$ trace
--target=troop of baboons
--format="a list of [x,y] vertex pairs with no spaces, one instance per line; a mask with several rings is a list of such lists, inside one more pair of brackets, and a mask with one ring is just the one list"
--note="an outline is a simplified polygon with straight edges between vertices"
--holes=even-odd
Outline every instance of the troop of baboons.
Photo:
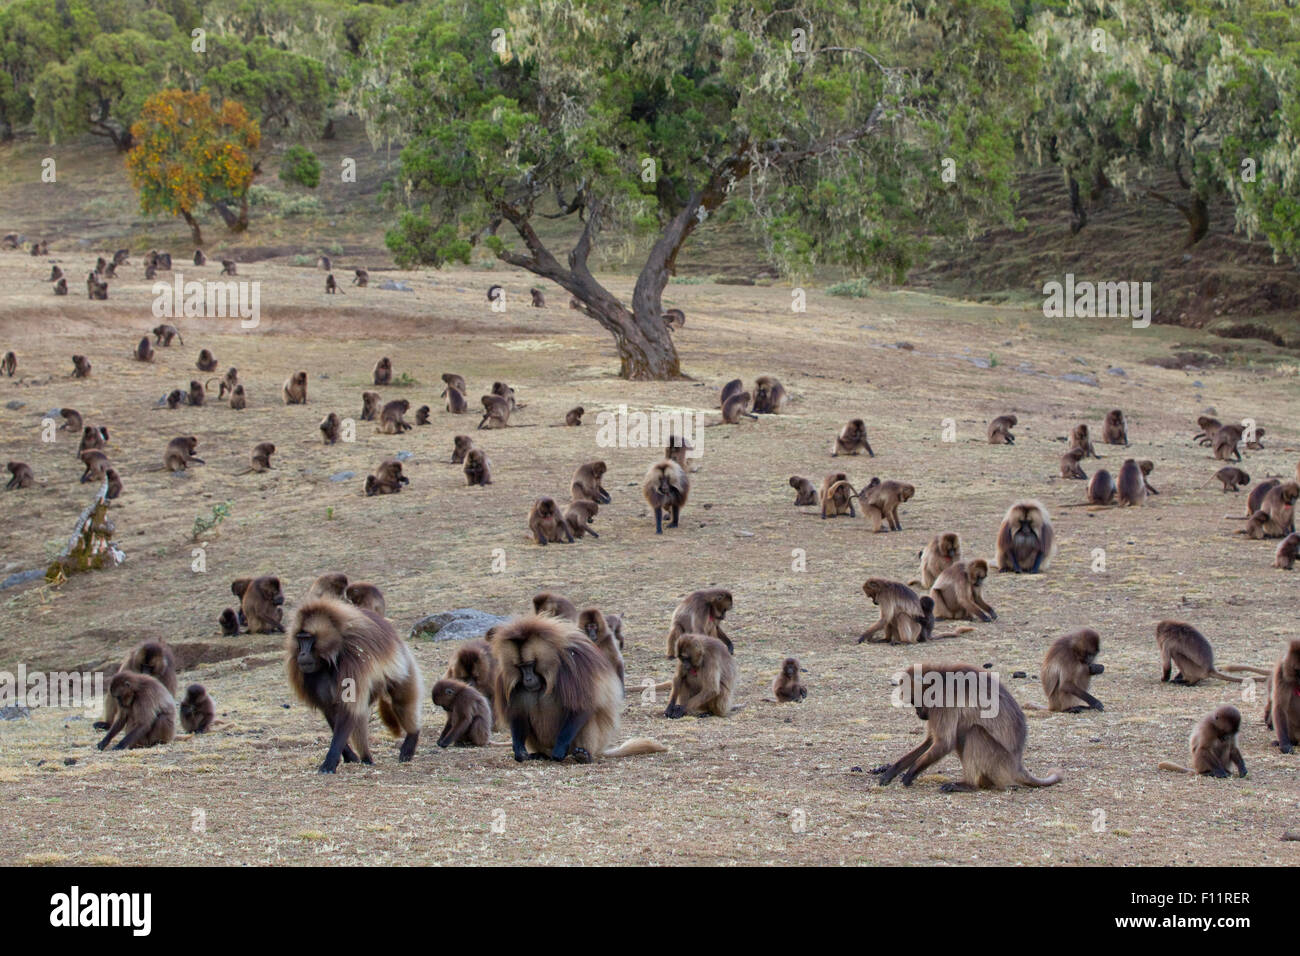
[[[541,592],[531,608],[457,648],[445,675],[431,684],[430,699],[447,714],[438,747],[486,747],[495,733],[508,733],[514,760],[591,761],[667,750],[649,737],[617,743],[627,684],[622,613],[578,605],[559,593]],[[281,579],[271,574],[234,579],[229,586],[238,603],[219,612],[221,634],[285,634],[284,662],[289,686],[300,701],[326,718],[330,740],[320,771],[333,773],[340,763],[373,763],[367,724],[373,711],[400,741],[399,762],[414,759],[421,731],[425,681],[414,655],[388,616],[381,588],[331,571],[320,576],[287,617]],[[999,618],[985,593],[999,573],[1049,574],[1059,545],[1053,518],[1037,498],[1012,495],[1004,518],[988,539],[991,558],[967,556],[956,532],[937,530],[919,554],[919,577],[908,582],[872,575],[860,587],[880,617],[856,638],[859,643],[915,644],[957,639]],[[950,752],[960,760],[963,779],[944,790],[1053,786],[1065,778],[1059,771],[1038,777],[1025,768],[1028,728],[1021,706],[999,681],[993,717],[968,699],[918,697],[927,681],[983,678],[987,670],[960,663],[921,661],[899,674],[897,692],[926,724],[922,744],[897,760],[874,769],[883,787],[901,775],[904,787]],[[744,708],[736,641],[722,629],[734,597],[725,587],[705,587],[683,596],[669,619],[666,651],[675,673],[648,686],[670,691],[664,718],[730,716]],[[109,683],[99,749],[147,747],[174,741],[177,719],[187,734],[219,728],[213,701],[202,684],[190,684],[179,698],[175,655],[163,641],[149,640],[132,650]],[[1190,623],[1170,619],[1155,626],[1162,682],[1193,686],[1209,678],[1239,683],[1243,672],[1267,679],[1268,698],[1263,717],[1282,753],[1290,753],[1300,733],[1300,640],[1292,641],[1272,668],[1216,664],[1210,642]],[[1133,447],[1124,411],[1112,409],[1096,431],[1081,421],[1070,430],[1059,461],[1060,477],[1087,482],[1077,507],[1150,506],[1154,461],[1130,456],[1089,476],[1084,468],[1108,446]],[[536,488],[519,530],[540,547],[601,538],[594,525],[602,508],[633,508],[606,490],[607,462],[594,459],[576,466],[566,503]],[[877,533],[903,533],[903,507],[919,493],[914,483],[875,476],[857,488],[846,471],[832,470],[820,480],[790,476],[796,507],[817,509],[822,518],[863,516]],[[1046,704],[1024,707],[1073,714],[1104,710],[1091,681],[1104,673],[1099,631],[1079,626],[1055,638],[1040,666]],[[692,490],[691,445],[685,436],[672,436],[641,477],[641,495],[660,535],[687,540],[692,527],[681,520]],[[1273,566],[1290,570],[1300,554],[1293,518],[1300,482],[1270,475],[1250,489],[1239,533],[1251,539],[1278,539]],[[1219,777],[1247,772],[1238,742],[1243,720],[1237,708],[1223,705],[1198,723],[1190,736],[1190,767],[1163,761],[1158,767]],[[1205,414],[1193,439],[1223,465],[1210,479],[1229,494],[1251,485],[1241,452],[1262,449],[1263,428],[1222,422]],[[727,382],[717,396],[722,425],[762,428],[760,416],[782,415],[801,401],[772,375],[760,375],[748,389],[741,378]],[[108,429],[65,407],[63,428],[80,435],[81,482],[104,482],[108,500],[122,495],[123,484],[110,459]],[[360,420],[374,422],[377,434],[400,435],[431,424],[431,407],[396,399],[362,390]],[[170,391],[158,407],[203,407],[213,385],[234,410],[247,408],[248,396],[238,368]],[[479,400],[483,413],[475,432],[535,426],[511,385],[497,380]],[[472,489],[493,485],[493,463],[471,435],[455,435],[451,457]],[[768,687],[776,703],[815,701],[798,658],[788,656]],[[875,456],[865,418],[852,418],[828,436],[830,457]],[[400,455],[382,459],[363,483],[365,497],[394,494],[413,487]],[[131,355],[149,375],[182,332],[162,323],[141,336]],[[992,416],[985,434],[990,454],[1020,455],[1029,441],[1016,442],[1022,415]],[[198,435],[180,435],[166,443],[162,467],[176,473],[201,464]],[[104,300],[128,253],[120,249],[87,274],[88,297]],[[369,367],[370,384],[384,390],[408,383],[397,352]],[[461,416],[472,409],[464,375],[443,373],[445,412]],[[292,372],[280,387],[283,405],[308,405],[310,372]],[[355,423],[331,410],[317,426],[325,445],[348,440]],[[241,475],[274,472],[275,442],[255,443]],[[38,489],[38,477],[29,463],[9,461],[7,491]],[[172,268],[171,255],[151,249],[144,259],[147,278]],[[203,346],[194,365],[205,374],[219,370],[217,354]],[[585,406],[574,405],[554,424],[581,429]],[[321,258],[327,294],[343,294],[327,256]],[[91,379],[92,361],[76,353],[71,378]],[[661,317],[670,331],[684,328],[686,314],[670,308]],[[0,376],[16,377],[19,357],[9,350],[0,363]],[[493,284],[486,297],[493,306],[505,301],[505,287]],[[55,263],[48,279],[66,292],[66,275]],[[531,307],[546,309],[544,290],[529,288]],[[937,619],[971,624],[935,634]],[[221,259],[221,275],[239,276],[235,260]],[[357,267],[351,285],[366,289],[369,273]],[[1022,434],[1032,437],[1036,422],[1026,418]],[[203,250],[195,250],[194,265],[207,264]],[[625,473],[611,487],[635,484]]]

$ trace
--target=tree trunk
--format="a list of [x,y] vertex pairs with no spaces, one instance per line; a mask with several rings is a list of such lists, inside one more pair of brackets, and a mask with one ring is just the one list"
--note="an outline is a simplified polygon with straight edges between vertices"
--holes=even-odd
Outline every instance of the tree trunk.
[[181,210],[181,214],[191,229],[193,241],[196,246],[202,246],[203,242],[199,223],[188,210]]
[[219,200],[211,204],[222,218],[229,230],[236,233],[246,231],[249,223],[247,192],[241,199],[240,211],[238,215],[223,201]]
[[1192,194],[1188,202],[1179,202],[1153,189],[1148,189],[1148,195],[1177,209],[1184,217],[1188,224],[1188,234],[1184,248],[1190,248],[1200,241],[1208,234],[1209,224],[1208,207],[1206,201],[1198,195]]
[[1070,230],[1072,234],[1076,234],[1087,224],[1087,213],[1081,201],[1079,184],[1073,175],[1069,175],[1069,193],[1072,216]]

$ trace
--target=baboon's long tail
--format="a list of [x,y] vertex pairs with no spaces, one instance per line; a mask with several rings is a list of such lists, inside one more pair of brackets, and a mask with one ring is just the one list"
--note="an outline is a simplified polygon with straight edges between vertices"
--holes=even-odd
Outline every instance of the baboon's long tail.
[[1183,773],[1192,774],[1196,772],[1191,769],[1175,763],[1167,761],[1163,761],[1158,764],[1158,769]]
[[1018,784],[1031,787],[1046,787],[1060,783],[1064,779],[1061,770],[1053,770],[1046,778],[1038,778],[1022,768],[1022,775],[1017,781]]
[[638,737],[629,740],[617,747],[603,752],[603,756],[609,758],[622,757],[667,752],[668,748],[652,738]]
[[1222,671],[1233,673],[1250,673],[1265,677],[1271,677],[1271,671],[1249,666],[1239,665],[1223,665]]
[[1217,670],[1212,669],[1208,671],[1208,675],[1224,681],[1240,683],[1244,682],[1244,678],[1232,677],[1222,673]]

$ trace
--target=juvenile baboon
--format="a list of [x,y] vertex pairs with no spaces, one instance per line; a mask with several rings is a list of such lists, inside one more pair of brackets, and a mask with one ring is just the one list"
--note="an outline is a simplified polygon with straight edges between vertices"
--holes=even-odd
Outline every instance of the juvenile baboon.
[[579,613],[577,621],[578,627],[607,659],[616,672],[621,685],[625,684],[625,668],[620,646],[616,641],[613,633],[609,626],[605,616],[598,608],[593,607],[585,609]]
[[443,393],[446,399],[445,407],[448,412],[455,414],[463,414],[468,412],[468,404],[462,392],[458,389],[452,386],[448,386]]
[[359,287],[367,287],[369,278],[367,269],[361,268],[355,270],[355,275],[351,283]]
[[859,636],[856,643],[860,644],[866,641],[877,643],[916,643],[923,633],[923,628],[919,618],[925,617],[920,598],[911,588],[902,583],[881,578],[870,578],[863,584],[863,591],[880,610],[879,620]]
[[958,533],[946,532],[934,536],[919,555],[921,563],[920,584],[927,589],[934,585],[935,580],[943,571],[954,563],[961,560],[961,543]]
[[279,578],[274,576],[264,576],[255,578],[240,578],[232,582],[231,592],[241,600],[241,612],[249,633],[283,633],[282,610],[284,599]]
[[599,539],[599,534],[590,526],[599,510],[599,506],[596,502],[585,499],[576,499],[567,506],[564,513],[564,521],[575,538],[580,538],[587,534]]
[[340,420],[336,413],[331,412],[322,420],[318,427],[322,434],[324,443],[332,445],[338,441],[340,436]]
[[466,477],[467,486],[485,486],[492,483],[490,461],[481,449],[471,448],[465,455],[463,471]]
[[373,764],[369,743],[368,722],[372,707],[377,704],[380,719],[394,736],[403,736],[398,758],[401,763],[412,759],[419,739],[423,690],[420,670],[409,648],[387,620],[374,612],[325,597],[306,603],[296,611],[286,642],[286,669],[291,688],[302,702],[323,714],[332,732],[330,747],[318,771],[333,774],[340,760]]
[[34,483],[34,473],[27,463],[16,461],[9,461],[6,468],[12,476],[5,486],[7,490],[24,489],[32,487]]
[[672,520],[668,527],[673,528],[678,527],[681,508],[686,504],[689,494],[689,478],[681,466],[670,460],[664,460],[650,467],[646,474],[642,488],[645,499],[654,512],[656,523],[656,534],[661,534],[663,529],[663,516],[665,512],[671,513]]
[[410,405],[409,401],[404,398],[386,403],[381,411],[379,432],[386,434],[403,434],[406,430],[411,430],[413,426],[406,422],[404,416],[409,409]]
[[548,758],[559,762],[571,756],[579,763],[589,763],[596,755],[615,757],[661,752],[667,749],[655,741],[643,738],[630,740],[616,748],[610,748],[617,733],[623,695],[621,684],[606,658],[573,624],[545,617],[531,616],[514,619],[491,630],[488,640],[497,664],[495,703],[499,718],[509,727],[515,761]]
[[577,623],[579,616],[577,608],[567,597],[554,592],[542,591],[534,595],[532,602],[535,614],[552,616],[569,620]]
[[269,457],[276,451],[276,446],[270,442],[261,442],[253,447],[250,458],[250,471],[256,473],[272,470]]
[[[920,745],[893,764],[875,768],[870,772],[881,775],[880,786],[888,785],[901,772],[903,786],[910,786],[921,773],[955,749],[963,769],[963,781],[942,785],[943,792],[967,792],[982,788],[1003,789],[1009,786],[1045,787],[1059,783],[1063,778],[1059,770],[1040,780],[1025,769],[1023,759],[1028,730],[1022,709],[996,675],[967,664],[916,663],[904,670],[898,689],[903,706],[913,706],[926,726],[926,736]],[[982,680],[991,680],[997,685],[998,705],[980,700],[978,689]],[[941,703],[932,703],[937,688]]]
[[215,705],[203,684],[193,683],[187,687],[185,695],[179,704],[180,724],[187,733],[204,733],[210,728],[215,718]]
[[1089,709],[1104,710],[1102,703],[1088,692],[1091,677],[1104,673],[1104,666],[1094,662],[1100,650],[1100,635],[1092,628],[1080,628],[1058,638],[1050,645],[1042,663],[1041,682],[1048,701],[1048,710],[1076,713]]
[[740,379],[734,379],[724,384],[721,390],[719,400],[719,408],[725,408],[727,401],[733,396],[743,391],[743,381]]
[[566,411],[564,424],[568,427],[577,427],[582,425],[582,417],[585,412],[584,406],[576,406],[567,412]]
[[229,402],[230,408],[236,410],[244,410],[247,406],[246,393],[243,384],[238,384],[231,390]]
[[474,688],[460,681],[444,678],[435,683],[431,692],[432,702],[447,712],[447,720],[437,742],[437,746],[444,749],[451,746],[484,746],[488,744],[493,721],[490,704],[486,697]]
[[195,380],[191,380],[187,397],[188,404],[198,407],[202,406],[205,401],[205,390],[203,384]]
[[[478,425],[478,429],[489,428],[507,428],[510,411],[510,403],[504,398],[494,395],[483,395],[480,400],[486,412]],[[454,389],[448,389],[449,402]]]
[[1025,500],[1014,504],[1009,508],[999,529],[996,545],[996,564],[999,571],[1013,571],[1017,573],[1036,573],[1047,570],[1055,550],[1054,534],[1048,513],[1042,504],[1034,500]]
[[449,679],[454,679],[465,683],[479,692],[492,704],[494,700],[496,677],[496,661],[492,654],[487,640],[480,638],[467,641],[453,653],[450,663],[444,676]]
[[219,625],[221,628],[223,636],[232,636],[239,633],[239,619],[235,610],[229,607],[224,609],[219,618]]
[[[666,310],[661,317],[662,320],[671,332],[675,329],[684,327],[685,323],[685,316],[682,310],[673,308]],[[570,300],[570,308],[582,308],[574,305],[574,300]]]
[[1265,497],[1272,489],[1278,487],[1282,482],[1278,479],[1266,479],[1261,481],[1249,491],[1246,504],[1246,516],[1248,517],[1262,508]]
[[117,471],[114,468],[110,467],[105,469],[104,476],[107,482],[107,488],[105,494],[106,500],[113,500],[117,498],[121,495],[123,488],[123,484]]
[[65,420],[58,426],[58,430],[68,430],[75,433],[83,431],[83,419],[80,413],[76,409],[70,408],[60,408],[60,416]]
[[[237,384],[239,384],[238,369],[232,366],[226,372],[219,381],[219,388],[218,399],[224,398],[227,392],[232,392]],[[205,387],[210,391],[211,378],[205,383]]]
[[206,265],[207,257],[201,249],[196,249],[194,253],[193,262],[195,266],[202,266]]
[[798,659],[789,657],[784,660],[780,671],[772,684],[772,694],[778,702],[800,702],[807,698],[807,688],[801,681],[799,676],[801,668]]
[[508,402],[510,410],[513,411],[526,407],[516,401],[516,393],[514,388],[503,382],[498,381],[493,383],[491,393],[504,399]]
[[542,290],[535,288],[530,288],[531,304],[533,308],[545,308],[545,299]]
[[[1161,660],[1162,682],[1169,682],[1172,669],[1176,666],[1178,671],[1172,682],[1176,684],[1195,685],[1207,677],[1214,677],[1221,680],[1240,683],[1244,679],[1223,674],[1215,668],[1213,650],[1210,643],[1198,630],[1188,623],[1172,620],[1162,620],[1156,626],[1156,638]],[[1225,666],[1224,671],[1242,671],[1268,677],[1268,671],[1242,666]]]
[[1060,473],[1062,478],[1071,479],[1087,479],[1087,475],[1081,467],[1079,463],[1086,454],[1085,450],[1080,448],[1071,448],[1060,457]]
[[574,537],[553,498],[542,496],[537,499],[532,506],[528,518],[528,526],[532,535],[540,545],[545,545],[549,542],[574,542]]
[[796,490],[795,506],[816,506],[819,502],[818,494],[816,488],[809,479],[799,476],[790,476],[789,485]]
[[875,533],[881,531],[883,523],[887,530],[897,531],[902,530],[898,510],[900,503],[910,500],[915,494],[914,486],[907,483],[888,480],[864,488],[860,494],[864,516],[872,521]]
[[219,275],[226,275],[233,276],[237,275],[237,265],[235,261],[230,259],[221,259],[222,269]]
[[[1250,480],[1250,475],[1241,469],[1234,466],[1225,466],[1218,470],[1210,481],[1219,480],[1223,485],[1223,493],[1236,492],[1241,488],[1249,484]],[[1206,486],[1211,482],[1207,481]]]
[[1004,444],[1013,445],[1015,441],[1012,430],[1018,423],[1018,418],[1013,413],[996,417],[989,423],[987,431],[987,440],[989,444]]
[[597,460],[580,465],[575,471],[571,484],[571,497],[575,499],[586,499],[602,504],[609,504],[612,498],[603,487],[602,480],[607,469],[604,460]]
[[1125,460],[1120,470],[1117,488],[1119,503],[1124,506],[1139,506],[1144,504],[1147,496],[1147,486],[1143,472],[1136,461],[1130,458]]
[[66,296],[68,293],[68,287],[66,277],[60,277],[55,282],[53,286],[53,291],[55,295],[62,296]]
[[675,609],[667,636],[667,658],[677,658],[678,641],[683,634],[694,633],[709,635],[715,637],[727,646],[728,650],[734,653],[734,644],[722,629],[720,623],[734,604],[731,592],[725,589],[711,588],[690,592]]
[[135,358],[140,361],[152,362],[154,358],[154,352],[148,336],[146,336],[141,339],[136,348],[134,354]]
[[722,410],[722,424],[738,424],[742,416],[756,420],[757,416],[748,411],[751,398],[750,393],[746,391],[742,391],[730,396],[724,404]]
[[755,386],[752,411],[757,414],[778,414],[783,406],[786,396],[785,390],[778,380],[770,376],[761,376],[756,379]]
[[184,345],[183,340],[177,328],[169,324],[160,324],[152,329],[155,339],[155,344],[165,347],[170,347],[173,338],[177,339],[182,346]]
[[15,352],[11,350],[6,352],[2,361],[0,361],[0,374],[4,374],[8,377],[13,377],[16,371],[17,361]]
[[205,464],[205,460],[195,457],[197,438],[193,436],[179,436],[169,442],[164,454],[164,465],[167,470],[174,472],[186,470],[190,464]]
[[301,370],[296,372],[287,379],[282,386],[282,394],[285,405],[307,404],[307,372]]
[[1163,761],[1158,764],[1159,769],[1186,773],[1210,775],[1216,778],[1227,778],[1231,776],[1229,765],[1235,763],[1240,777],[1246,777],[1247,770],[1237,742],[1241,719],[1240,713],[1236,707],[1229,705],[1222,705],[1198,723],[1189,737],[1189,748],[1192,764],[1190,768],[1171,762]]
[[936,618],[943,619],[991,621],[997,619],[996,611],[983,599],[982,587],[989,573],[988,562],[982,558],[967,562],[958,561],[943,570],[934,581],[930,591],[930,596],[934,603],[933,613]]
[[454,373],[442,373],[441,378],[446,387],[450,387],[455,388],[463,394],[467,392],[466,384],[463,377]]
[[1072,430],[1069,443],[1071,447],[1084,449],[1085,457],[1098,458],[1091,440],[1089,430],[1086,424],[1081,423]]
[[1093,476],[1088,485],[1087,493],[1089,503],[1096,505],[1110,505],[1115,504],[1117,493],[1116,485],[1109,472],[1104,469],[1099,469]]
[[1291,570],[1300,552],[1300,534],[1291,533],[1280,542],[1275,553],[1274,568]]
[[176,708],[171,693],[159,681],[145,674],[119,671],[108,683],[108,699],[115,702],[116,718],[96,747],[103,751],[117,735],[124,732],[122,739],[114,746],[115,750],[143,748],[172,742],[175,735]]
[[833,472],[826,475],[823,480],[820,494],[821,500],[821,515],[823,519],[847,513],[851,517],[855,517],[854,501],[855,495],[845,473]]
[[403,485],[409,484],[409,479],[402,472],[402,463],[394,459],[386,459],[380,463],[374,475],[367,476],[364,493],[368,496],[399,493]]
[[675,720],[689,714],[725,717],[731,714],[731,695],[738,678],[738,670],[734,657],[720,639],[705,634],[685,633],[678,641],[676,655],[678,662],[671,695],[664,716]]
[[210,372],[215,371],[218,366],[218,362],[214,354],[209,350],[205,348],[200,351],[196,361],[196,365],[199,370],[205,372]]
[[91,364],[84,355],[72,355],[72,360],[74,367],[73,378],[84,378],[89,377],[92,368]]
[[[169,700],[175,694],[177,686],[175,659],[172,649],[164,641],[149,640],[141,643],[131,650],[121,664],[117,673],[131,673],[148,676],[158,681],[166,692]],[[93,724],[94,729],[106,730],[118,719],[120,704],[111,693],[105,698],[103,719]]]
[[84,465],[85,469],[79,480],[84,483],[103,480],[109,467],[109,460],[105,454],[97,449],[92,449],[81,453],[80,457]]
[[108,441],[108,433],[106,427],[83,426],[78,455],[87,450],[105,448]]
[[426,405],[422,405],[416,410],[415,417],[415,426],[426,426],[430,424],[430,406]]
[[622,625],[623,615],[619,614],[608,614],[605,616],[607,625],[620,651],[624,648],[624,637],[622,631]]
[[860,449],[866,451],[870,457],[874,457],[874,452],[869,444],[864,419],[852,419],[839,432],[831,448],[831,457],[836,457],[840,454],[858,455]]
[[325,290],[326,294],[344,294],[339,288],[332,272],[327,274],[325,285]]
[[1122,410],[1115,409],[1108,412],[1105,418],[1103,426],[1102,439],[1104,443],[1128,446],[1127,428],[1126,421]]
[[456,435],[453,440],[453,453],[451,463],[463,463],[468,453],[474,446],[472,438],[466,435]]
[[345,590],[344,595],[347,601],[355,606],[367,609],[381,616],[386,616],[386,601],[380,588],[373,584],[366,582],[356,582],[348,585]]
[[384,355],[375,365],[373,371],[373,383],[378,386],[391,384],[393,370],[390,358]]
[[1275,733],[1280,752],[1287,755],[1300,739],[1300,640],[1292,639],[1275,666],[1273,672],[1264,714],[1266,725]]
[[328,597],[340,600],[345,600],[348,583],[348,576],[341,572],[328,572],[317,577],[304,596],[304,600],[310,600],[322,597]]

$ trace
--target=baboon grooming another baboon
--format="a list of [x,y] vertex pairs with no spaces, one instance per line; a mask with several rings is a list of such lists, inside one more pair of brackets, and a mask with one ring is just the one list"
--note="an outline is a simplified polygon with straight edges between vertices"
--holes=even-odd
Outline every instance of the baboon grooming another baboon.
[[[926,736],[920,745],[893,764],[875,768],[870,772],[881,775],[880,786],[885,786],[901,773],[903,786],[910,786],[921,773],[955,749],[963,768],[963,781],[942,785],[943,792],[965,792],[983,788],[1002,789],[1011,786],[1046,787],[1062,781],[1061,772],[1055,771],[1045,778],[1037,778],[1024,768],[1023,756],[1027,740],[1027,727],[1024,714],[1012,695],[993,673],[987,676],[997,686],[998,704],[980,700],[979,688],[987,672],[967,664],[916,663],[906,669],[898,686],[902,706],[912,706],[926,726]],[[936,691],[941,703],[931,703]]]
[[[177,686],[175,659],[172,649],[164,641],[148,640],[134,647],[121,664],[117,673],[131,673],[145,675],[158,681],[167,693],[169,700],[175,694]],[[95,723],[94,729],[104,730],[109,728],[118,716],[119,703],[111,693],[105,698],[103,720]]]
[[603,488],[602,479],[607,470],[605,462],[601,460],[597,460],[580,465],[575,471],[571,484],[571,497],[575,499],[586,499],[602,504],[608,504],[611,500],[609,493]]
[[722,629],[720,623],[734,604],[731,592],[725,589],[711,588],[691,592],[679,604],[674,611],[667,639],[667,658],[677,658],[677,646],[681,636],[687,633],[706,634],[717,638],[734,654],[734,644]]
[[1018,417],[1012,414],[995,417],[989,424],[987,431],[987,440],[989,444],[1014,444],[1014,436],[1011,431],[1018,423]]
[[1198,723],[1189,737],[1189,748],[1192,764],[1190,768],[1171,762],[1163,761],[1158,764],[1159,769],[1187,773],[1208,775],[1218,778],[1227,778],[1231,776],[1229,764],[1235,764],[1240,777],[1246,777],[1247,770],[1237,742],[1241,719],[1240,713],[1236,707],[1229,705],[1222,705]]
[[412,760],[420,733],[423,690],[420,670],[410,649],[386,619],[371,611],[325,597],[308,602],[296,611],[286,642],[286,669],[291,688],[302,702],[322,713],[332,731],[331,745],[318,771],[332,774],[340,761],[373,763],[369,745],[368,721],[372,707],[377,704],[380,719],[393,735],[404,737],[399,752],[400,763]]
[[680,511],[687,501],[689,494],[689,479],[683,468],[672,460],[664,460],[650,467],[645,477],[642,488],[645,499],[654,511],[656,523],[656,534],[661,534],[663,529],[663,515],[665,511],[670,512],[672,519],[669,528],[676,528],[679,523]]
[[590,763],[594,756],[617,757],[666,751],[662,744],[645,738],[633,739],[616,748],[610,747],[617,733],[624,689],[605,656],[571,623],[529,615],[491,629],[488,640],[497,665],[495,703],[498,715],[510,730],[514,760],[547,759],[562,761],[571,756],[577,763]]
[[996,564],[999,571],[1013,571],[1017,573],[1038,573],[1046,570],[1055,551],[1054,535],[1048,514],[1042,504],[1032,499],[1014,503],[1009,509],[999,529],[996,545]]

